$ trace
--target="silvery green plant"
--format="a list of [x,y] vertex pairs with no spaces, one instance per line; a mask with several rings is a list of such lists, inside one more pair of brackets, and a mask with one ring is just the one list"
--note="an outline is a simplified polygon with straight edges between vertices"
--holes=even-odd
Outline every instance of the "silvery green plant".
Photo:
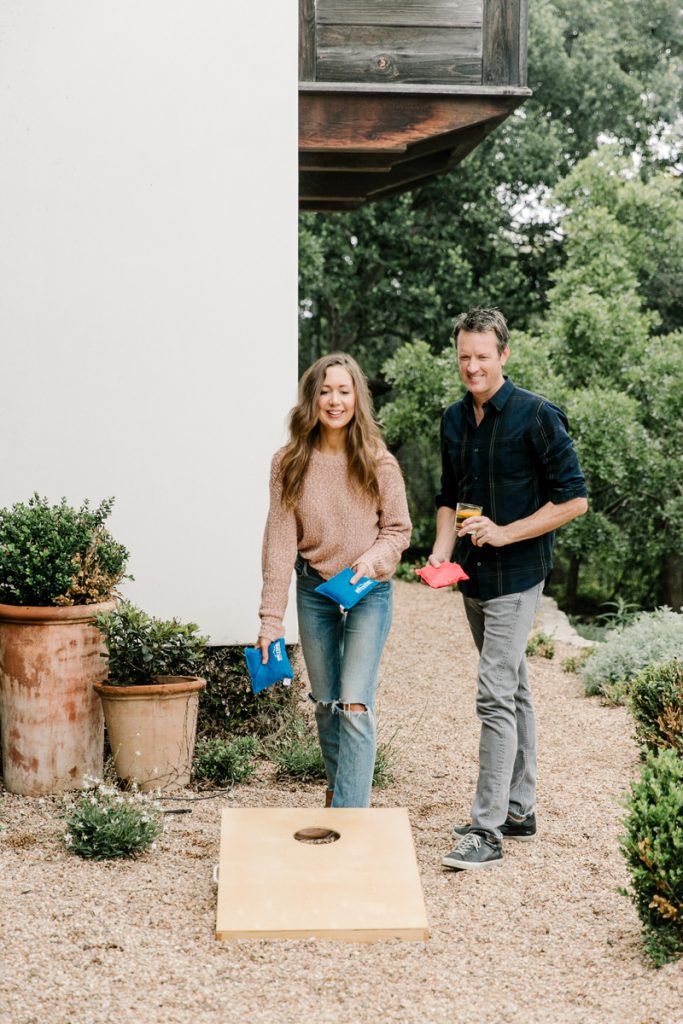
[[578,670],[588,695],[609,693],[611,688],[619,687],[624,697],[636,676],[650,665],[667,661],[680,655],[683,650],[683,614],[675,612],[668,608],[660,608],[653,612],[641,613],[630,623],[609,632],[605,640]]
[[84,779],[84,788],[77,796],[68,798],[65,811],[66,829],[63,841],[69,850],[82,858],[100,860],[119,858],[135,858],[148,850],[156,848],[156,841],[163,829],[161,813],[158,804],[152,795],[140,792],[134,788],[129,792],[122,792],[98,779]]

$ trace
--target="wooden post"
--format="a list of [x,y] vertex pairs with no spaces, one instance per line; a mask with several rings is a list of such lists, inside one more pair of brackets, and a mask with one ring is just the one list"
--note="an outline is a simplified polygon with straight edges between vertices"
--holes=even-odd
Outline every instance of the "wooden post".
[[316,5],[315,0],[299,0],[299,81],[315,81],[316,77]]
[[527,0],[484,0],[483,17],[483,42],[482,85],[526,85],[527,25]]

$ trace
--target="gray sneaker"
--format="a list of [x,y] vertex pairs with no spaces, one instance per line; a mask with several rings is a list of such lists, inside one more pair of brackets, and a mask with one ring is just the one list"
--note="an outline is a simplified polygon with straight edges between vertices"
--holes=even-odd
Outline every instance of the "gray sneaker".
[[467,833],[450,853],[441,859],[444,866],[461,870],[487,868],[502,865],[503,861],[502,842],[488,833],[473,831],[468,831]]
[[[508,815],[506,821],[501,825],[500,830],[503,838],[519,840],[520,841],[529,841],[533,840],[536,834],[536,822],[535,813],[533,812],[525,818],[516,820]],[[453,833],[454,838],[465,836],[472,830],[471,824],[454,826]]]

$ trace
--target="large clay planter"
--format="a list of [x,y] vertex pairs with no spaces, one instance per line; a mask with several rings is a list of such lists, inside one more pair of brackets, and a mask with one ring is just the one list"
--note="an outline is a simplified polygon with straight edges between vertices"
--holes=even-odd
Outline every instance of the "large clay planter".
[[135,782],[141,790],[166,789],[189,785],[195,743],[199,693],[207,683],[198,677],[156,677],[160,681],[152,685],[117,686],[98,684],[95,689],[102,702],[109,741],[118,777],[128,783]]
[[114,601],[101,604],[65,607],[40,607],[0,605],[0,714],[4,783],[8,791],[29,796],[61,792],[81,786],[85,775],[101,776],[103,765],[103,721],[101,708],[93,689],[94,684],[106,676],[106,662],[101,656],[104,650],[101,634],[93,622],[96,612],[113,610]]

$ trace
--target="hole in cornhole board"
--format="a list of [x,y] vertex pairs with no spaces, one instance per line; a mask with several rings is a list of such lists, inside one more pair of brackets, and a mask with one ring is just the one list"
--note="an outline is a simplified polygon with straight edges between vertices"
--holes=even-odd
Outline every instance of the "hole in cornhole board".
[[[218,881],[216,936],[218,940],[297,938],[321,937],[338,941],[372,942],[384,939],[428,940],[429,929],[408,815],[406,808],[327,809],[313,817],[309,808],[229,808],[223,810]],[[330,831],[339,838],[322,838]],[[303,832],[304,841],[296,837]]]
[[294,833],[294,839],[300,842],[311,843],[323,843],[334,842],[340,839],[339,833],[331,829],[314,826],[301,829]]

